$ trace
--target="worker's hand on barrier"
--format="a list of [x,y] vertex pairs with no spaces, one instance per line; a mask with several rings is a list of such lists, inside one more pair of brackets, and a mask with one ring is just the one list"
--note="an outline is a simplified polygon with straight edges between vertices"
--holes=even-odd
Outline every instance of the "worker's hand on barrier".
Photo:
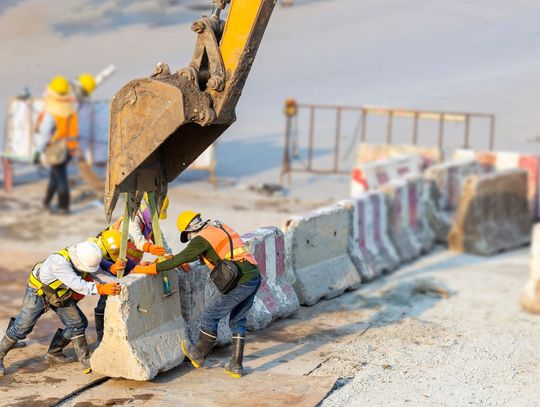
[[126,264],[127,263],[118,258],[115,263],[111,265],[110,270],[110,272],[116,276],[120,271],[125,270]]
[[152,263],[152,264],[144,266],[142,265],[138,265],[134,267],[131,273],[142,274],[153,275],[157,274],[157,265],[156,263]]
[[144,245],[143,250],[153,255],[159,256],[163,256],[166,252],[165,248],[162,246],[157,245],[153,244],[150,242],[146,242]]
[[184,272],[188,273],[191,269],[190,265],[187,263],[185,263],[180,266]]
[[121,290],[121,287],[119,283],[115,282],[110,282],[112,283],[100,284],[96,284],[97,292],[101,295],[114,296],[119,294]]

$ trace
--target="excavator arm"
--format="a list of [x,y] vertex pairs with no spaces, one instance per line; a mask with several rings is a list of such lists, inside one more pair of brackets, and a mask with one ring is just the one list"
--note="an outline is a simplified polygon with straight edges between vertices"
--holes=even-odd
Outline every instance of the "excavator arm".
[[[167,64],[159,63],[151,77],[132,80],[119,90],[112,101],[108,161],[104,200],[106,217],[109,223],[120,194],[126,192],[128,214],[132,217],[138,208],[144,192],[154,192],[159,209],[167,192],[167,184],[172,181],[221,135],[235,120],[235,109],[276,1],[272,0],[213,0],[213,8],[210,17],[204,16],[192,24],[192,30],[198,34],[193,59],[187,67],[173,73]],[[220,20],[220,14],[230,2],[226,21]]]

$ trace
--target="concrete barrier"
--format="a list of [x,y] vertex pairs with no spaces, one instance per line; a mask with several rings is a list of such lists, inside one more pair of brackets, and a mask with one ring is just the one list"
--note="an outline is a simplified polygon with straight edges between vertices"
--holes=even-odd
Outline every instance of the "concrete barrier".
[[399,267],[400,259],[388,235],[388,223],[387,219],[388,213],[386,201],[384,193],[373,191],[364,194],[358,198],[342,201],[338,204],[352,210],[353,218],[352,235],[349,242],[349,255],[358,269],[362,271],[362,282],[368,282]]
[[540,224],[536,224],[533,229],[532,238],[530,272],[529,279],[524,288],[520,301],[521,306],[526,310],[533,313],[540,314]]
[[273,320],[291,315],[299,308],[299,301],[295,291],[287,279],[285,271],[285,241],[283,232],[276,227],[264,227],[242,236],[244,241],[257,261],[263,280],[254,302],[253,306],[247,316],[249,330],[260,330],[269,325]]
[[103,340],[91,357],[91,365],[94,372],[104,376],[142,381],[152,380],[159,372],[167,371],[181,364],[184,358],[180,348],[180,341],[187,336],[186,324],[181,314],[178,281],[175,273],[168,273],[173,294],[165,299],[161,276],[128,275],[121,280],[122,288],[120,295],[108,298],[105,316],[105,327]]
[[379,188],[386,196],[388,211],[389,235],[399,255],[402,262],[409,262],[419,257],[423,250],[423,245],[419,238],[419,226],[415,223],[418,218],[418,201],[416,195],[411,193],[411,189],[408,180],[399,180],[383,186]]
[[[202,319],[205,308],[216,302],[222,295],[209,278],[210,271],[208,267],[198,262],[190,263],[191,270],[187,273],[177,268],[177,273],[179,281],[182,316],[186,322],[189,336],[194,344],[197,340]],[[229,318],[227,317],[219,322],[217,340],[216,342],[217,346],[223,346],[231,343],[232,333],[229,326]]]
[[530,241],[531,221],[527,197],[527,171],[516,169],[468,177],[464,185],[461,199],[449,236],[449,248],[452,250],[482,255],[491,255],[525,245]]
[[352,225],[352,211],[346,208],[337,206],[332,206],[315,211],[306,215],[293,217],[287,221],[285,237],[286,245],[286,261],[287,273],[294,281],[293,285],[301,304],[312,305],[323,298],[331,298],[339,295],[347,290],[357,288],[361,282],[361,273],[356,268],[348,254],[349,239]]
[[417,154],[409,154],[405,155],[392,157],[382,160],[366,163],[357,164],[352,172],[351,187],[351,197],[356,197],[367,191],[376,189],[381,186],[389,183],[395,180],[400,179],[408,175],[420,174],[422,158]]
[[429,197],[427,201],[428,216],[429,222],[436,235],[437,241],[441,243],[447,243],[452,220],[455,212],[459,204],[463,185],[466,179],[471,175],[485,173],[486,171],[475,159],[465,159],[447,162],[429,167],[424,173],[424,177],[426,180],[426,193]]
[[424,169],[430,166],[442,162],[442,152],[439,148],[425,147],[410,145],[379,144],[367,143],[360,143],[358,148],[357,159],[357,163],[364,163],[381,160],[391,157],[412,154],[418,154],[421,158],[421,168]]
[[528,200],[530,213],[534,220],[540,218],[540,156],[513,152],[476,151],[470,150],[458,149],[454,153],[454,159],[474,159],[483,166],[492,170],[502,170],[520,168],[526,171],[528,175]]

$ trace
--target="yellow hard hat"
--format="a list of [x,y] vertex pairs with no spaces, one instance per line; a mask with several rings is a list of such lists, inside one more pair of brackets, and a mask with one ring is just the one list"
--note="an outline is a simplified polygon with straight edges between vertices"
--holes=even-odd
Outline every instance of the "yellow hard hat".
[[180,213],[177,219],[177,225],[179,232],[180,230],[181,235],[180,239],[182,243],[186,243],[188,239],[187,238],[187,230],[190,223],[196,218],[201,216],[201,214],[190,210]]
[[70,86],[69,82],[65,77],[61,76],[57,76],[53,78],[49,84],[49,89],[56,93],[60,95],[66,95],[68,94],[70,90]]
[[160,212],[159,217],[162,221],[163,220],[167,219],[167,211],[169,204],[169,200],[168,196],[165,196]]
[[116,261],[119,255],[121,240],[121,231],[108,229],[104,231],[100,234],[99,238],[101,245],[105,250],[107,255],[113,260],[111,261]]
[[96,87],[96,83],[95,79],[92,74],[84,73],[78,76],[78,80],[83,90],[89,95],[94,91]]

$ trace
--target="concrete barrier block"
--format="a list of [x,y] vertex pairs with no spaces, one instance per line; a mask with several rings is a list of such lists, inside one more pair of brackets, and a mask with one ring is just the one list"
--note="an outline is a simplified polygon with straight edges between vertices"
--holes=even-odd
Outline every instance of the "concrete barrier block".
[[435,247],[436,236],[429,223],[428,212],[428,200],[431,198],[428,192],[427,185],[422,177],[418,176],[411,176],[406,178],[406,182],[408,190],[409,212],[409,223],[417,239],[421,246],[422,253],[428,253]]
[[[179,281],[180,293],[180,300],[183,318],[186,322],[189,336],[192,342],[195,343],[198,337],[200,327],[205,309],[220,299],[222,295],[209,278],[210,270],[207,266],[194,261],[191,265],[191,270],[187,273],[178,268],[177,273]],[[229,326],[229,318],[225,317],[218,325],[217,346],[223,346],[231,343],[232,333]]]
[[262,227],[241,237],[244,241],[256,260],[263,279],[252,308],[247,317],[249,330],[259,330],[264,328],[275,319],[286,317],[294,313],[299,307],[299,300],[285,273],[285,240],[283,232],[276,227]]
[[439,148],[425,147],[410,145],[382,144],[364,143],[360,143],[358,148],[357,163],[363,163],[381,160],[391,157],[397,156],[401,156],[409,154],[416,154],[420,156],[422,161],[420,166],[424,169],[430,166],[438,163],[442,161],[442,152]]
[[449,248],[452,250],[482,255],[492,255],[502,251],[513,249],[527,244],[530,240],[531,223],[527,195],[527,174],[524,170],[516,169],[469,177],[464,184],[460,203],[449,236]]
[[384,193],[371,191],[355,199],[342,201],[338,204],[352,209],[353,221],[352,233],[349,244],[349,254],[358,269],[362,271],[362,282],[368,282],[399,267],[400,259],[388,235],[388,213]]
[[367,191],[376,189],[380,186],[385,185],[395,180],[400,179],[408,175],[420,174],[422,161],[421,157],[417,154],[407,154],[409,155],[396,156],[377,161],[357,164],[352,172],[351,187],[351,197],[356,197]]
[[390,238],[399,255],[402,262],[408,262],[419,257],[422,252],[422,245],[419,241],[416,232],[413,228],[413,221],[411,214],[417,212],[417,208],[412,207],[417,203],[416,198],[412,199],[409,186],[407,180],[399,180],[383,186],[379,188],[386,196]]
[[476,151],[463,149],[459,149],[454,152],[454,158],[458,159],[461,158],[475,159],[481,166],[490,170],[501,170],[521,168],[527,172],[528,176],[528,193],[527,191],[530,214],[534,220],[540,218],[540,156],[536,155],[513,152],[489,151]]
[[446,244],[448,240],[448,235],[454,214],[459,204],[463,185],[466,179],[471,175],[481,174],[487,172],[477,161],[472,158],[465,159],[447,162],[430,167],[424,173],[427,201],[428,217],[431,228],[434,230],[438,242]]
[[540,224],[536,224],[533,229],[532,238],[530,272],[529,279],[524,288],[520,301],[521,306],[526,310],[533,313],[540,314]]
[[301,304],[312,305],[323,298],[331,298],[339,295],[347,290],[357,288],[361,282],[361,277],[348,254],[349,238],[352,225],[352,214],[349,209],[333,205],[302,216],[295,216],[287,221],[285,238],[286,244],[286,261],[287,273],[294,276],[295,281],[293,285]]
[[105,327],[103,340],[91,357],[91,366],[95,373],[106,376],[141,381],[152,380],[158,373],[167,371],[181,364],[184,358],[180,348],[180,341],[187,337],[186,325],[181,313],[178,280],[175,273],[168,273],[173,293],[170,297],[164,297],[161,276],[128,275],[121,280],[122,288],[120,295],[108,298],[105,316]]

